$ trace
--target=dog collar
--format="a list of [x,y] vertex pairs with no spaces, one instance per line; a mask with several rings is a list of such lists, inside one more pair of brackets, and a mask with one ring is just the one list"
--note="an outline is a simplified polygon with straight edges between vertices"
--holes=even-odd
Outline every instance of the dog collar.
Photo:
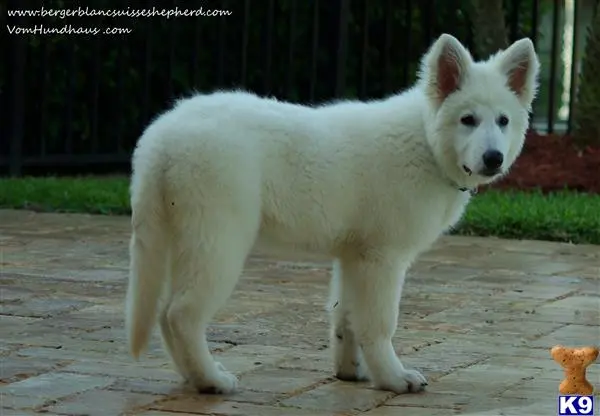
[[472,197],[478,193],[478,188],[476,187],[474,188],[462,187],[456,182],[452,179],[446,175],[445,176],[446,180],[449,185],[454,188],[461,192],[469,192]]
[[472,196],[476,195],[478,193],[478,189],[476,188],[459,187],[458,190],[462,192],[469,192],[471,195]]

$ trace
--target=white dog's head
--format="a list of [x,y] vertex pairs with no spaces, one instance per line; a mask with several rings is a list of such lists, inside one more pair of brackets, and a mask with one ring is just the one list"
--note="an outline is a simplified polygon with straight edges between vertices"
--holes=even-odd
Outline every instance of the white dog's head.
[[428,138],[438,162],[451,179],[464,186],[474,187],[480,184],[488,183],[506,173],[522,150],[532,104],[537,90],[537,79],[540,65],[532,42],[527,38],[517,41],[505,50],[497,53],[486,61],[474,62],[470,54],[457,39],[447,34],[442,34],[423,59],[421,71],[421,81],[426,93],[434,120],[428,128]]

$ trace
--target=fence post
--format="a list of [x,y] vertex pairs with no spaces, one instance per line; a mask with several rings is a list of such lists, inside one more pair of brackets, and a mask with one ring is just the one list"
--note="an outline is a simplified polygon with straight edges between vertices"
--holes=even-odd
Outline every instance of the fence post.
[[341,97],[343,94],[345,89],[346,67],[348,40],[349,5],[349,0],[340,0],[340,12],[338,36],[338,44],[336,60],[336,70],[335,93],[335,97]]
[[15,177],[21,175],[22,169],[24,130],[24,121],[25,73],[26,49],[27,47],[25,35],[16,35],[12,40],[12,65],[8,65],[9,93],[8,98],[12,104],[12,111],[9,110],[10,135],[9,154],[9,175]]
[[561,3],[557,1],[553,3],[552,22],[551,58],[550,65],[549,94],[549,101],[547,118],[547,133],[551,135],[554,131],[554,125],[556,113],[556,94],[557,62],[559,59],[558,55],[559,51],[559,31],[560,25],[559,19]]
[[579,15],[579,8],[577,5],[577,1],[573,1],[573,16],[572,39],[572,47],[570,81],[569,102],[569,106],[567,126],[567,134],[571,134],[573,129],[573,117],[575,109],[575,104],[577,99],[578,85],[578,71],[580,63],[580,55],[578,49],[579,35],[578,31],[580,22]]

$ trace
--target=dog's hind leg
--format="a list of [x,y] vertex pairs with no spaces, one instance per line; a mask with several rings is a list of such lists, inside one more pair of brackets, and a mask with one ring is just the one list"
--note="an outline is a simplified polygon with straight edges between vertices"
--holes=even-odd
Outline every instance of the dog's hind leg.
[[338,379],[348,381],[362,381],[368,379],[367,368],[363,358],[361,349],[349,322],[349,309],[351,306],[347,291],[345,294],[342,280],[340,276],[341,272],[339,260],[334,260],[330,292],[331,328],[331,340],[330,342],[333,353],[335,375]]
[[377,388],[394,391],[396,393],[414,392],[422,390],[427,384],[426,380],[418,371],[406,369],[394,351],[392,340],[397,325],[399,304],[407,265],[398,260],[403,257],[395,251],[386,249],[363,253],[356,253],[343,257],[340,262],[342,286],[344,294],[344,301],[348,302],[348,318],[361,349],[368,368],[369,375]]
[[237,378],[228,372],[211,356],[205,332],[210,320],[231,294],[241,273],[246,258],[252,246],[256,229],[254,224],[249,223],[247,216],[223,215],[227,208],[223,208],[208,219],[205,215],[202,221],[188,217],[185,222],[186,229],[180,229],[173,245],[173,250],[170,300],[160,319],[163,337],[177,368],[184,378],[200,392],[228,394],[236,390]]
[[178,360],[175,359],[176,355],[176,351],[173,339],[173,332],[172,332],[168,317],[169,307],[171,303],[171,297],[170,286],[167,295],[167,299],[168,299],[165,303],[165,305],[160,312],[158,320],[161,332],[164,347],[167,351],[169,355],[172,359],[175,366],[177,370],[181,375],[185,377],[186,369],[181,367],[180,369]]

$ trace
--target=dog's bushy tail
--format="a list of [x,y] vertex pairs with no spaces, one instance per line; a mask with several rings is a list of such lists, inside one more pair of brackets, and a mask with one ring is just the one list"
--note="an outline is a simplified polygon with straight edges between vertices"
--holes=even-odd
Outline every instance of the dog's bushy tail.
[[169,253],[167,221],[165,214],[162,182],[162,178],[156,177],[161,170],[152,167],[149,160],[145,160],[133,174],[131,183],[132,233],[129,249],[130,253],[130,272],[126,300],[126,309],[125,324],[130,353],[136,360],[148,344],[156,319],[157,309],[161,294],[167,278],[167,269]]

